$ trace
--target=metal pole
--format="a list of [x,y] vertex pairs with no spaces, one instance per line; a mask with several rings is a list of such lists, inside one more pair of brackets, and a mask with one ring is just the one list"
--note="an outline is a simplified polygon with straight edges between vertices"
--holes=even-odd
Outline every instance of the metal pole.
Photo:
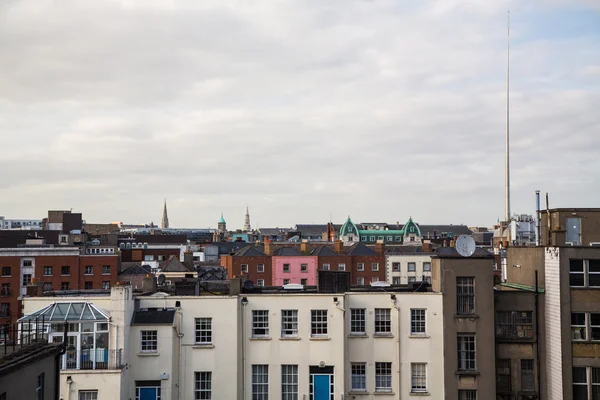
[[541,245],[541,229],[540,198],[540,191],[536,189],[536,241],[536,245],[539,246]]
[[536,324],[536,352],[537,374],[538,398],[541,398],[541,377],[540,366],[539,343],[539,298],[538,275],[538,270],[535,270],[535,302]]
[[507,20],[507,55],[506,78],[506,139],[505,162],[505,221],[510,221],[510,160],[509,153],[510,149],[509,144],[509,104],[509,97],[510,79],[509,75],[510,71],[510,12],[509,10]]

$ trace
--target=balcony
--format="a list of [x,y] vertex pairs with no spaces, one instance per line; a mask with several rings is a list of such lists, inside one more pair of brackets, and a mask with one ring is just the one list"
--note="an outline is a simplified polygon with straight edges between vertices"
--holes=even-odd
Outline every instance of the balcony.
[[82,350],[78,351],[74,350],[67,350],[65,355],[63,356],[62,369],[65,370],[103,370],[120,369],[123,367],[122,358],[122,349],[115,350],[103,349],[87,350]]

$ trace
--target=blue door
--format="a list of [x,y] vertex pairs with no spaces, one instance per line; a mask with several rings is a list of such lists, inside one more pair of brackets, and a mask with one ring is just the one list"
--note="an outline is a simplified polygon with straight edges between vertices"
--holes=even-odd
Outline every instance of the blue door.
[[158,396],[157,395],[157,388],[153,387],[140,387],[139,389],[138,387],[139,393],[139,400],[157,400]]
[[314,389],[314,395],[313,400],[330,400],[330,375],[313,375]]

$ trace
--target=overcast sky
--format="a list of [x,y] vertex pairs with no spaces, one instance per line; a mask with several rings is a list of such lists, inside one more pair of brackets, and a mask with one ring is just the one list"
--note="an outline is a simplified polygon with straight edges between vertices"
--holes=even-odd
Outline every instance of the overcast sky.
[[536,189],[550,192],[551,207],[600,207],[600,3],[596,0],[437,0],[212,0],[31,1],[3,0],[0,6],[0,214],[8,218],[42,218],[48,209],[73,209],[90,222],[160,223],[163,201],[167,197],[171,227],[215,227],[222,211],[230,229],[241,228],[248,203],[253,226],[270,227],[309,223],[341,222],[350,214],[355,221],[404,222],[411,216],[419,223],[450,223],[489,226],[504,214],[505,73],[507,9],[511,9],[511,69],[512,211],[533,213]]

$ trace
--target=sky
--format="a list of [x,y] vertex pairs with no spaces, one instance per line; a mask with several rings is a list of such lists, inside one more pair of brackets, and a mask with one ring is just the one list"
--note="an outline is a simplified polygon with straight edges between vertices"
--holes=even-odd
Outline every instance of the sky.
[[253,227],[290,227],[297,223],[343,222],[350,215],[355,222],[405,222],[410,217],[422,224],[463,224],[489,227],[504,216],[505,83],[508,9],[511,16],[510,107],[512,212],[533,214],[536,189],[549,193],[551,207],[599,207],[600,189],[600,4],[597,0],[148,0],[47,1],[4,0],[0,7],[0,214],[8,218],[43,218],[49,209],[72,209],[89,222],[159,223],[166,197],[171,227],[215,227],[222,211],[230,229],[241,228],[248,204]]

